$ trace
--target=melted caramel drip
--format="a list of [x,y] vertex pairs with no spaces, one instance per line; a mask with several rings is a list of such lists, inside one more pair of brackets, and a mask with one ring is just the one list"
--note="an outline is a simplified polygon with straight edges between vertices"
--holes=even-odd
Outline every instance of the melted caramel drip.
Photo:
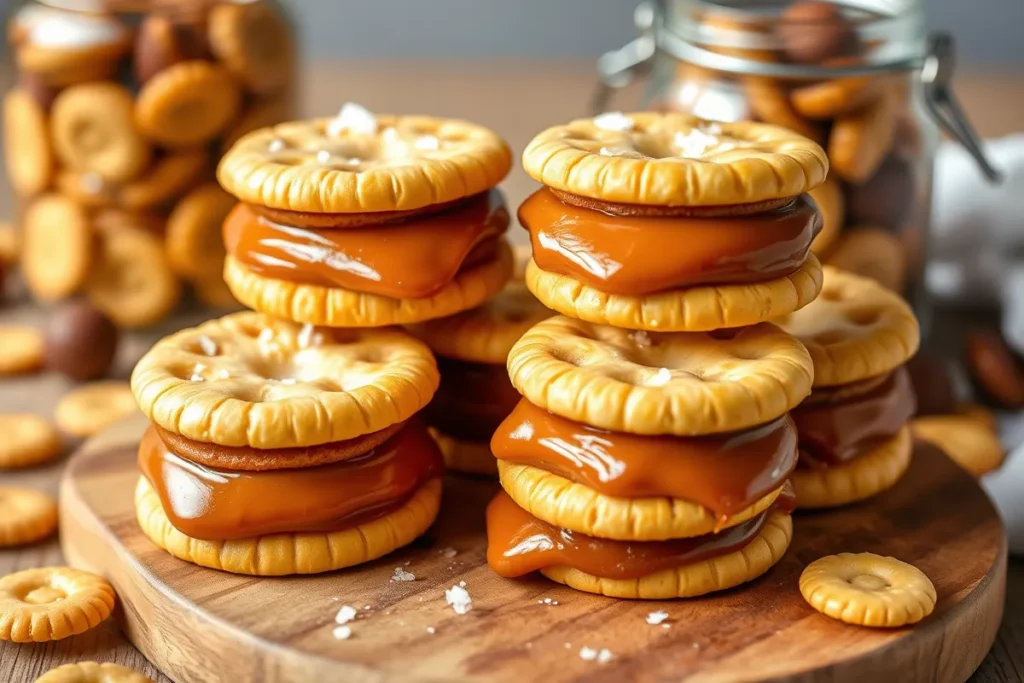
[[152,425],[143,436],[138,455],[140,469],[158,495],[169,520],[176,529],[193,538],[215,540],[246,538],[278,533],[323,532],[343,530],[385,515],[401,506],[426,481],[441,475],[443,468],[442,455],[423,425],[414,419],[390,439],[365,455],[339,463],[306,468],[248,472],[215,469],[196,464],[171,452]]
[[759,534],[772,510],[791,512],[794,503],[791,486],[787,485],[777,503],[761,514],[743,523],[717,533],[683,539],[649,542],[618,541],[598,538],[559,528],[534,517],[520,507],[502,490],[487,507],[487,562],[495,572],[504,577],[517,577],[552,566],[568,566],[600,578],[615,579],[635,579],[663,570],[676,568],[733,552],[743,548]]
[[518,210],[519,222],[532,234],[533,258],[541,269],[575,278],[603,292],[625,295],[640,295],[698,285],[759,282],[788,275],[798,270],[808,255],[812,241],[822,227],[822,217],[813,201],[803,195],[782,208],[757,214],[727,217],[631,217],[614,215],[561,202],[549,189],[545,188],[528,197]]
[[726,518],[743,510],[782,485],[797,464],[797,431],[792,419],[784,416],[766,425],[736,433],[700,437],[644,436],[600,430],[551,414],[523,399],[500,426],[491,441],[492,450],[497,458],[544,469],[606,495],[625,498],[654,497],[674,497],[694,502],[710,509],[720,518]]
[[916,399],[909,375],[905,368],[899,368],[881,383],[860,394],[849,397],[840,387],[835,390],[842,399],[829,401],[829,390],[815,389],[812,394],[813,402],[799,405],[791,414],[799,431],[800,467],[818,468],[847,462],[884,441],[894,437],[913,415],[916,409]]
[[467,441],[487,443],[503,420],[512,412],[521,397],[512,385],[505,365],[473,363],[438,356],[437,361],[441,376],[440,385],[431,402],[423,412],[427,424],[450,436]]
[[236,205],[223,224],[225,250],[250,270],[262,276],[293,282],[333,287],[397,298],[426,298],[435,294],[454,279],[460,270],[495,258],[498,237],[507,229],[510,218],[500,191],[494,190],[477,196],[445,212],[413,216],[398,223],[335,229],[304,228],[282,225],[256,213],[246,204]]

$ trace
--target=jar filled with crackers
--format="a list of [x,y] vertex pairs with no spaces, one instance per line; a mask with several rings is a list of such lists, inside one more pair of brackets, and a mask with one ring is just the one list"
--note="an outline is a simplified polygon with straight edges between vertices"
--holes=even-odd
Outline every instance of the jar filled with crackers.
[[650,75],[644,107],[690,113],[711,121],[757,120],[791,129],[823,145],[829,157],[830,171],[826,182],[810,193],[824,215],[824,225],[812,248],[824,262],[863,275],[906,295],[922,309],[924,304],[922,281],[931,205],[932,167],[940,126],[970,149],[988,177],[995,180],[999,174],[986,163],[976,139],[948,87],[952,68],[952,40],[945,34],[928,34],[925,29],[926,0],[677,0],[641,3],[635,16],[640,36],[622,49],[604,54],[598,65],[603,84],[594,105],[598,111],[612,108],[611,89],[626,85],[636,73]]
[[224,253],[219,226],[235,202],[216,184],[213,173],[222,154],[247,132],[294,118],[296,60],[293,27],[279,3],[267,0],[240,2],[211,0],[33,0],[20,4],[7,20],[7,40],[17,76],[3,98],[3,142],[6,176],[17,202],[14,217],[20,232],[18,261],[28,290],[35,300],[46,303],[83,295],[122,328],[148,327],[167,317],[190,292],[200,307],[237,308],[222,279]]

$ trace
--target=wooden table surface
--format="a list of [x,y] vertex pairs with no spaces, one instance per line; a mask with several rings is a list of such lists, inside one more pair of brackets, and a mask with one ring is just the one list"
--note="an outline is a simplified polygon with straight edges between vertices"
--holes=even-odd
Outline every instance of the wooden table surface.
[[[463,117],[488,125],[505,135],[514,150],[521,150],[533,134],[549,124],[584,115],[594,82],[592,64],[577,62],[373,62],[315,63],[306,70],[301,99],[303,113],[323,115],[333,113],[344,101],[357,101],[376,111],[410,112]],[[171,681],[150,665],[118,631],[112,619],[84,634],[53,643],[34,645],[17,645],[0,641],[0,683],[29,683],[44,672],[63,663],[83,660],[114,661],[140,670],[161,683]],[[1024,77],[987,73],[964,75],[957,79],[957,93],[982,134],[992,138],[1019,130],[1024,120]],[[1010,560],[1005,618],[993,650],[971,680],[980,683],[1024,682],[1024,560]],[[60,395],[71,385],[49,374],[0,380],[0,412],[31,411],[50,416]],[[56,539],[26,547],[0,551],[0,576],[27,568],[64,563]],[[157,330],[130,336],[121,346],[116,374],[125,378],[133,363],[153,341],[176,325],[190,324],[200,319],[194,315],[180,317]],[[64,464],[64,459],[48,467],[20,472],[0,472],[0,484],[35,488],[56,495],[57,483]],[[0,323],[19,321],[41,325],[44,313],[27,304],[9,301],[0,311]],[[513,206],[529,192],[532,182],[517,167],[503,186]],[[642,86],[631,86],[616,102],[616,108],[637,107]],[[12,207],[5,182],[0,193],[1,206]],[[0,87],[6,87],[10,73],[0,72]]]

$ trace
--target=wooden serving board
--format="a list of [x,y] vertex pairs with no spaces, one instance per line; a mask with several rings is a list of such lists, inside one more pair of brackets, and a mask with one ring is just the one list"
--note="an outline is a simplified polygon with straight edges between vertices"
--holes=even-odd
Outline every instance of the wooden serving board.
[[[118,619],[129,638],[153,663],[177,682],[435,681],[464,679],[504,681],[733,681],[737,680],[846,681],[965,681],[992,645],[1003,611],[1007,556],[1004,531],[992,506],[976,483],[936,450],[920,446],[908,474],[895,489],[866,504],[827,514],[798,514],[792,546],[780,564],[759,580],[738,589],[698,599],[658,602],[617,600],[575,592],[538,576],[523,580],[503,580],[486,567],[483,509],[497,485],[482,481],[449,477],[440,519],[424,540],[369,565],[315,577],[257,578],[232,575],[183,563],[153,546],[135,524],[132,496],[137,477],[134,451],[145,424],[141,419],[124,423],[89,443],[69,464],[61,488],[61,542],[69,562],[109,577],[119,594]],[[934,615],[912,629],[874,630],[844,625],[813,612],[798,593],[798,576],[806,564],[822,555],[846,551],[890,554],[921,568],[934,582],[940,599]],[[444,601],[444,589],[463,581],[473,600],[472,612],[459,616]],[[361,610],[348,641],[332,637],[335,613],[346,603]],[[609,648],[614,659],[602,664],[579,657],[581,647]],[[669,628],[646,624],[645,617],[655,609],[669,612]],[[416,575],[416,581],[391,582],[396,566]]]

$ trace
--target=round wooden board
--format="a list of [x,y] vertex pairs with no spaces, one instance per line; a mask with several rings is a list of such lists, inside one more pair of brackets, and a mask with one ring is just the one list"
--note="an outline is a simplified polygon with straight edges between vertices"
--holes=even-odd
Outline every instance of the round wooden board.
[[[748,680],[826,681],[965,681],[992,645],[1003,611],[1007,556],[1004,531],[990,502],[976,483],[936,450],[920,445],[908,474],[895,489],[866,504],[827,514],[798,514],[792,546],[780,564],[762,578],[735,590],[698,599],[658,602],[617,600],[575,592],[538,576],[523,580],[503,580],[486,567],[482,511],[497,485],[449,476],[441,518],[425,539],[367,566],[314,577],[257,578],[232,575],[183,563],[153,546],[136,525],[132,500],[136,480],[135,449],[145,424],[141,419],[122,424],[89,443],[69,464],[61,488],[61,542],[69,562],[109,577],[119,594],[118,617],[128,637],[156,666],[180,683],[207,681],[285,682],[474,680],[503,681],[725,681]],[[800,597],[797,583],[802,567],[819,556],[846,551],[890,554],[921,568],[934,581],[939,598],[935,614],[913,629],[874,630],[844,625],[815,613]],[[445,603],[443,590],[462,581],[473,598],[473,611],[460,617]],[[348,641],[332,637],[335,613],[346,603],[361,610]],[[578,654],[583,647],[610,649],[611,662],[584,661]],[[669,628],[646,624],[646,615],[655,609],[669,612]],[[391,582],[396,566],[415,574],[416,581]]]

